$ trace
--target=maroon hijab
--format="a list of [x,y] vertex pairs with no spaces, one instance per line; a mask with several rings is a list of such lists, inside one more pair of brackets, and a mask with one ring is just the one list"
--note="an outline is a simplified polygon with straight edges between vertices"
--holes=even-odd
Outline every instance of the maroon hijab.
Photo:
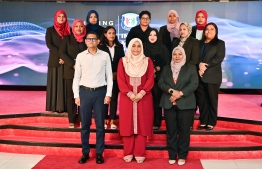
[[[203,30],[207,23],[208,14],[207,13],[205,10],[201,9],[202,10],[198,10],[196,13],[195,20],[197,28],[197,30]],[[198,24],[197,21],[197,17],[199,13],[203,13],[203,14],[205,18],[206,19],[204,24]]]

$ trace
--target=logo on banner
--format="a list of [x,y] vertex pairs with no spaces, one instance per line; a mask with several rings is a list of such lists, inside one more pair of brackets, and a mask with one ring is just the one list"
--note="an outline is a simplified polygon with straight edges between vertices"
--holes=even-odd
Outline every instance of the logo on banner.
[[122,15],[121,23],[121,27],[125,30],[129,31],[132,27],[137,26],[139,23],[139,15],[134,13],[127,13]]

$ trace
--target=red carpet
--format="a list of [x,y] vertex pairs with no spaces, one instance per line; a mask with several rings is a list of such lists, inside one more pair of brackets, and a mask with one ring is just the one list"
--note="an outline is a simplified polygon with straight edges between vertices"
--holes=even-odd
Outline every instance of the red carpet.
[[95,159],[95,157],[91,157],[87,162],[86,164],[78,164],[78,161],[80,157],[70,156],[47,156],[41,160],[33,169],[42,169],[46,168],[59,169],[84,169],[88,168],[97,169],[151,169],[170,169],[168,168],[177,169],[175,168],[184,169],[203,169],[202,165],[199,159],[187,159],[186,164],[182,166],[178,166],[177,164],[171,165],[168,163],[168,159],[147,158],[142,164],[138,164],[135,160],[129,163],[123,162],[125,161],[121,158],[117,157],[113,158],[106,158],[105,156],[105,163],[100,165],[96,164]]
[[45,110],[45,102],[46,92],[44,91],[0,91],[0,98],[1,102],[0,107],[0,115],[9,114],[20,114],[29,113],[44,112]]

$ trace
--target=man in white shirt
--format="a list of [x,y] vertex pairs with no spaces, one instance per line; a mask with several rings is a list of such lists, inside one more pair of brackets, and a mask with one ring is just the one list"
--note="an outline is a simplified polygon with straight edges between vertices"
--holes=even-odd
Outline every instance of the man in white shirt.
[[78,162],[78,163],[82,164],[86,162],[89,158],[90,147],[89,142],[90,128],[90,124],[92,116],[92,110],[94,110],[94,115],[96,126],[96,163],[101,165],[104,161],[102,154],[104,150],[105,145],[104,140],[105,135],[104,122],[105,117],[106,105],[110,103],[111,99],[113,80],[111,67],[111,63],[109,55],[105,52],[98,49],[97,47],[100,42],[96,33],[94,32],[88,32],[86,36],[85,42],[88,48],[88,49],[78,54],[76,60],[75,69],[75,73],[73,81],[73,90],[74,94],[75,102],[80,108],[80,113],[82,125],[81,131],[82,151],[82,156]]

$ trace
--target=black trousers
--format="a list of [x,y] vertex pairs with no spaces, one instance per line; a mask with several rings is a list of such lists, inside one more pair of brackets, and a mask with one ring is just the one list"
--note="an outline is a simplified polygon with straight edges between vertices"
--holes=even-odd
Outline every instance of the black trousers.
[[162,93],[162,91],[158,86],[158,81],[155,80],[154,87],[153,85],[152,92],[153,97],[154,111],[154,121],[153,126],[158,127],[162,126],[161,125],[162,117],[162,108],[159,106]]
[[[118,98],[119,90],[118,85],[116,80],[114,80],[113,83],[112,95],[110,105],[109,103],[110,108],[109,113],[109,119],[114,120],[116,119],[116,115],[117,109]],[[106,116],[104,117],[108,118],[108,106],[105,107],[107,107],[106,112]]]
[[198,108],[199,106],[200,118],[200,124],[203,124],[215,126],[217,122],[218,106],[218,91],[219,93],[220,84],[211,84],[202,82],[201,78],[199,81],[199,85],[196,91],[195,91],[197,103]]
[[65,79],[66,96],[66,104],[67,108],[68,116],[69,123],[75,123],[76,121],[76,117],[77,105],[75,103],[73,91],[72,89],[73,79]]
[[96,153],[102,154],[104,150],[105,146],[105,140],[104,142],[105,132],[104,125],[106,106],[104,103],[104,99],[106,94],[106,87],[95,91],[91,91],[86,89],[82,87],[80,87],[80,93],[79,91],[80,99],[80,111],[82,126],[81,131],[82,151],[83,154],[89,154],[90,150],[89,140],[90,132],[90,126],[92,115],[92,110],[94,110],[94,116],[96,127]]
[[194,116],[194,109],[182,110],[181,110],[176,106],[172,106],[172,108],[170,109],[164,109],[164,115],[166,123],[166,125],[167,147],[170,161],[171,160],[176,160],[177,158],[176,157],[178,156],[178,159],[187,159],[186,158],[188,154],[190,139],[190,128],[192,116]]

